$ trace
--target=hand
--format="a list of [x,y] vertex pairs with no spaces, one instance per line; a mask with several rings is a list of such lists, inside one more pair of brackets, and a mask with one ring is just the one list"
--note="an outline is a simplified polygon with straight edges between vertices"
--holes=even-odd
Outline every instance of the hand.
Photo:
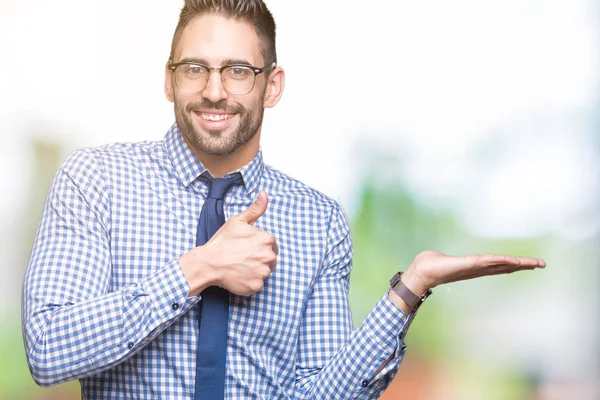
[[265,212],[268,204],[268,195],[262,190],[257,199],[250,207],[240,214],[230,217],[226,222],[210,239],[206,244],[195,248],[183,255],[179,260],[187,280],[190,285],[190,295],[197,295],[208,286],[219,286],[237,295],[248,296],[260,291],[264,287],[264,282],[276,268],[276,262],[279,251],[275,238],[270,234],[252,226]]
[[421,295],[429,289],[445,283],[470,279],[486,276],[510,273],[523,270],[531,270],[537,268],[545,268],[546,264],[542,259],[530,257],[517,257],[502,255],[484,255],[450,256],[435,251],[427,250],[418,254],[409,267],[403,274],[402,279],[403,283],[416,294]]

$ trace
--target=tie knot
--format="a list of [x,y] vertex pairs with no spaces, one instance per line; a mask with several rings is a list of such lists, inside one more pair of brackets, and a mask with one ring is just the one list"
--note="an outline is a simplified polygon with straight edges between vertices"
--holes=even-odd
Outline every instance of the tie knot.
[[210,178],[206,179],[209,188],[208,193],[208,198],[211,198],[223,200],[225,196],[232,186],[237,185],[243,184],[243,180],[240,174],[236,174],[232,176],[227,178]]

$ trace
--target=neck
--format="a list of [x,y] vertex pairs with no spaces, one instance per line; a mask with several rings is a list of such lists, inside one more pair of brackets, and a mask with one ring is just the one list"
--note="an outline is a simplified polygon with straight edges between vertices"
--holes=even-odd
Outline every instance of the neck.
[[221,178],[228,173],[236,170],[248,164],[255,157],[259,150],[260,134],[260,128],[252,138],[233,153],[225,156],[219,156],[203,153],[191,146],[186,142],[190,149],[215,178]]

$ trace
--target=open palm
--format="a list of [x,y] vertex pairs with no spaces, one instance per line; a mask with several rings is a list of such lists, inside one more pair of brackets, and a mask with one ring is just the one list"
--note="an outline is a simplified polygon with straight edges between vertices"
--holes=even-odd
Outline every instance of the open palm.
[[473,254],[464,256],[452,256],[429,250],[417,254],[402,280],[410,287],[412,285],[417,292],[423,292],[430,288],[446,283],[493,275],[506,274],[523,270],[531,270],[537,268],[543,268],[547,265],[544,260],[532,257],[518,257],[492,254],[484,255]]

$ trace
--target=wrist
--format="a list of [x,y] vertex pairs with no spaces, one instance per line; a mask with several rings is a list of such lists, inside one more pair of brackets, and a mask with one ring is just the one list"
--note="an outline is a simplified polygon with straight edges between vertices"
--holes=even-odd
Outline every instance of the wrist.
[[413,311],[411,307],[403,300],[398,295],[392,288],[388,292],[388,297],[396,307],[403,311],[405,314],[409,314]]
[[[416,276],[414,272],[408,272],[408,276],[404,277],[406,272],[399,272],[394,275],[390,281],[391,289],[388,295],[390,299],[396,304],[396,306],[406,312],[416,312],[420,306],[431,294],[431,290],[425,289],[427,285],[423,284],[421,280]],[[410,286],[406,285],[407,281]]]
[[219,286],[221,278],[217,269],[208,262],[208,258],[202,245],[187,252],[179,258],[179,264],[190,288],[188,296],[198,296],[202,291],[211,286]]
[[407,270],[402,274],[401,280],[404,285],[416,295],[421,296],[431,289],[436,286],[426,282],[426,280],[419,276],[419,274],[415,272],[412,263]]

